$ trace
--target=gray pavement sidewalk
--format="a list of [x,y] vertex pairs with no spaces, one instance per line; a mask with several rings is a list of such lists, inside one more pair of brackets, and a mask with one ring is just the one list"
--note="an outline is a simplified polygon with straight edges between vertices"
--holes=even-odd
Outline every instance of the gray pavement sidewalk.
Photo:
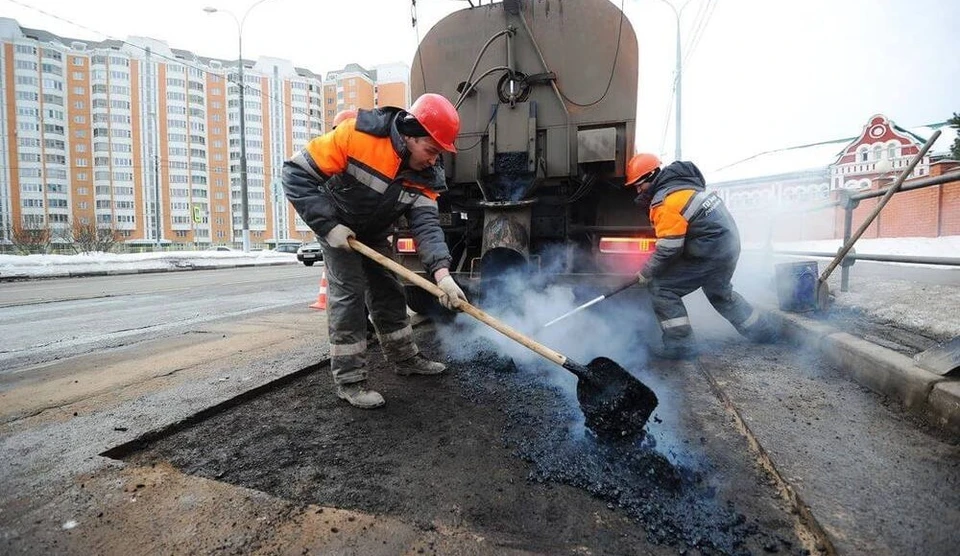
[[[933,269],[916,265],[887,266],[883,270],[868,271],[856,267],[851,271],[848,292],[841,291],[839,268],[828,281],[833,298],[831,306],[823,312],[794,313],[780,310],[774,296],[768,296],[760,302],[782,316],[786,337],[809,348],[816,349],[854,381],[898,403],[905,409],[923,417],[929,425],[960,441],[960,373],[956,372],[941,377],[918,364],[917,355],[960,336],[960,268]],[[820,271],[826,266],[821,261]]]

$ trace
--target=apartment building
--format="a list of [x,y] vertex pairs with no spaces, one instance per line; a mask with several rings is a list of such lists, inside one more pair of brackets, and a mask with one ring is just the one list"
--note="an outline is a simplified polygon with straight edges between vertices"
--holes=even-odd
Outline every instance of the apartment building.
[[[240,96],[238,62],[203,57],[184,50],[172,49],[163,41],[141,37],[98,42],[61,37],[41,30],[22,28],[14,19],[0,18],[0,243],[10,244],[14,227],[48,227],[55,233],[69,230],[73,223],[98,225],[115,229],[126,244],[194,247],[241,244],[240,129]],[[324,130],[322,77],[285,60],[263,57],[256,62],[244,60],[244,103],[248,174],[249,228],[253,247],[264,247],[278,239],[307,239],[308,231],[283,197],[279,179],[283,160]]]
[[[239,68],[236,60],[220,60],[169,47],[164,41],[143,37],[98,42],[61,37],[42,30],[22,28],[15,19],[0,18],[0,245],[10,243],[15,227],[49,228],[55,236],[66,237],[74,223],[112,228],[127,245],[202,248],[209,245],[242,246],[241,143]],[[381,105],[409,106],[409,68],[404,63],[388,64],[368,70],[354,63],[325,77],[281,59],[261,56],[257,61],[243,60],[248,218],[252,247],[265,247],[283,239],[312,239],[312,233],[284,199],[280,179],[283,161],[329,127],[336,112],[345,108],[371,108]]]
[[347,109],[370,109],[382,106],[394,106],[405,108],[410,105],[409,66],[400,62],[375,66],[369,70],[355,63],[348,64],[342,69],[328,72],[323,82],[323,116],[325,128],[331,127],[334,116],[340,111]]

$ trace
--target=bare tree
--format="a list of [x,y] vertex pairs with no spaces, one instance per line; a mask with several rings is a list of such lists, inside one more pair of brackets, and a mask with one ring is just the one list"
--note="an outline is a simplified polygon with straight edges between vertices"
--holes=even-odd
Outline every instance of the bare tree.
[[92,252],[110,252],[119,240],[120,236],[118,231],[108,224],[100,224],[88,221],[84,222],[74,220],[69,232],[69,241],[75,253]]
[[23,255],[34,254],[43,254],[48,252],[54,236],[53,232],[48,224],[39,224],[35,223],[25,224],[18,222],[13,225],[11,241],[15,252]]

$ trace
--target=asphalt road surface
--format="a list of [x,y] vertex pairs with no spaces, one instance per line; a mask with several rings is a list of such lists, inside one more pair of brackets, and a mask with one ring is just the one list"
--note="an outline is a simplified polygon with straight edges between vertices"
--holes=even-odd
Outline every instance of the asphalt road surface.
[[[569,373],[529,358],[508,359],[468,321],[416,329],[423,350],[449,364],[449,375],[427,379],[395,377],[374,353],[373,384],[388,396],[384,410],[363,413],[335,399],[327,367],[316,368],[312,336],[322,332],[322,314],[305,308],[315,297],[319,269],[291,266],[0,284],[0,370],[0,462],[6,478],[0,490],[0,548],[9,553],[116,552],[134,540],[147,552],[267,551],[302,546],[305,531],[361,553],[395,553],[410,548],[409,536],[430,539],[423,552],[456,553],[471,545],[479,553],[731,553],[954,554],[960,539],[960,448],[839,374],[817,356],[788,345],[756,346],[747,343],[694,302],[690,311],[707,349],[695,363],[647,360],[640,341],[628,348],[638,356],[619,361],[656,391],[661,400],[644,440],[628,446],[599,443],[583,430]],[[157,438],[109,453],[128,462],[122,470],[82,471],[91,467],[84,443],[115,448],[130,426],[146,439],[163,414],[180,423]],[[261,381],[264,387],[208,412],[213,388],[241,388],[244,380]],[[302,372],[275,383],[262,379],[292,361],[303,360]],[[575,337],[550,339],[565,352],[597,330],[578,326]],[[611,337],[592,342],[599,355],[614,355]],[[626,295],[617,305],[629,309],[634,300]],[[178,527],[191,530],[189,537],[171,534]]]
[[49,362],[133,344],[143,340],[182,335],[185,331],[202,329],[206,323],[228,320],[265,310],[307,303],[316,298],[321,267],[306,268],[302,264],[199,271],[58,279],[0,283],[0,374],[23,371]]

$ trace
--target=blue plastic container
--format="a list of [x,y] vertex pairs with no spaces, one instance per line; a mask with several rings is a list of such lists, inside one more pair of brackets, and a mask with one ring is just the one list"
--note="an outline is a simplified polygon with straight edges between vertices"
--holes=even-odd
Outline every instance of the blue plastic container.
[[793,312],[809,312],[817,309],[817,286],[819,274],[817,261],[802,261],[800,262],[784,263],[775,265],[776,280],[779,305],[781,310]]

